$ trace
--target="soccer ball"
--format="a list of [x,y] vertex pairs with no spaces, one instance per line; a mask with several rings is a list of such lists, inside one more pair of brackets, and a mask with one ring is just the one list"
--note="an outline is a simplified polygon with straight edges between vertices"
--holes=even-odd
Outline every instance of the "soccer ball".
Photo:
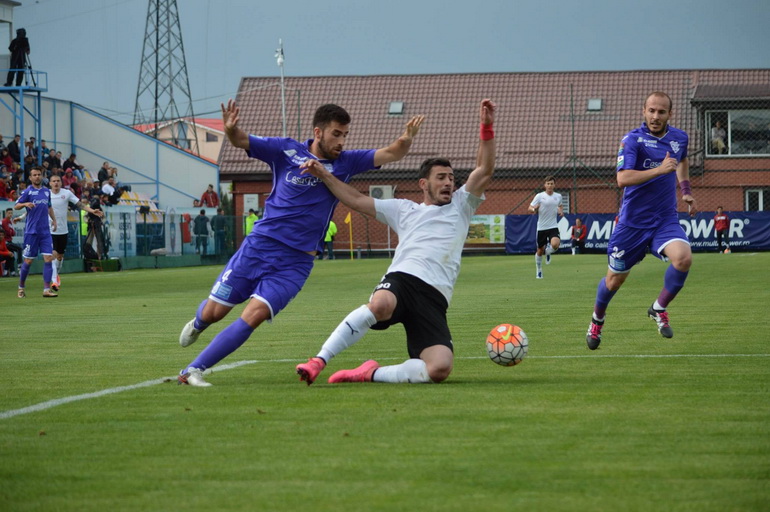
[[513,366],[519,364],[527,354],[528,350],[528,338],[525,332],[518,326],[511,324],[500,324],[491,330],[487,337],[486,344],[488,354],[491,360],[496,363],[503,366]]

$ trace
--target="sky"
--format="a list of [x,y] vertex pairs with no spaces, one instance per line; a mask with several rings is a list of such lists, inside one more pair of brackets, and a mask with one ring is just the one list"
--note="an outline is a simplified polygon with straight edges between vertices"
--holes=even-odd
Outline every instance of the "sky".
[[[666,2],[651,0],[486,0],[480,1],[424,0],[279,0],[177,0],[194,113],[202,117],[218,117],[220,103],[235,95],[242,77],[281,77],[275,57],[279,39],[284,42],[284,76],[313,76],[517,72],[769,68],[770,64],[770,0],[674,0]],[[24,27],[30,40],[32,68],[48,72],[48,97],[74,101],[125,124],[133,122],[149,0],[21,0],[22,6],[14,8],[14,29]]]

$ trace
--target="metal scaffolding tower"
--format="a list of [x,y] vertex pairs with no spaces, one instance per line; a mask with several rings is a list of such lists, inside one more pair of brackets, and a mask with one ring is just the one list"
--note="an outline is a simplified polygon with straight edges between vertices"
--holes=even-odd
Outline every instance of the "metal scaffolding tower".
[[[155,138],[159,138],[159,130],[164,122],[170,122],[171,136],[162,138],[170,143],[199,155],[197,133],[176,0],[149,0],[145,34],[133,121],[134,125],[151,124],[154,128],[151,133]],[[187,107],[182,114],[178,106],[179,102]]]

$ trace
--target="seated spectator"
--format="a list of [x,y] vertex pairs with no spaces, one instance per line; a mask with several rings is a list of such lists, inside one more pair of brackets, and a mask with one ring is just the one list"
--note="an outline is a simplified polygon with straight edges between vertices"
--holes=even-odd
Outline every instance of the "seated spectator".
[[199,200],[198,199],[194,199],[193,202],[193,207],[200,207],[201,205]]
[[13,200],[8,196],[12,191],[9,184],[9,178],[4,175],[0,175],[0,201],[9,201]]
[[[1,229],[0,229],[4,234],[7,248],[16,254],[17,266],[21,264],[22,258],[22,247],[19,245],[12,242],[13,238],[16,233],[12,225],[25,217],[21,216],[13,218],[13,208],[6,208],[4,217],[0,223]],[[10,271],[15,274],[13,266]]]
[[62,169],[71,168],[75,174],[79,176],[82,180],[82,172],[83,166],[77,163],[76,158],[76,154],[72,153],[68,159],[63,163],[61,167]]
[[71,168],[67,168],[64,173],[62,177],[62,184],[63,188],[66,188],[72,190],[72,185],[77,184],[78,178],[74,174]]
[[51,149],[46,157],[42,163],[48,162],[48,167],[51,169],[62,166],[60,160],[56,156],[56,150]]
[[108,200],[109,204],[113,205],[118,203],[122,194],[122,190],[117,189],[115,186],[115,179],[110,175],[107,182],[102,185],[101,190],[102,194],[108,196]]
[[14,161],[9,152],[7,148],[3,148],[0,152],[0,162],[8,168],[12,168]]
[[716,121],[715,125],[711,131],[711,139],[712,151],[717,154],[723,154],[727,152],[726,139],[726,131],[721,125],[721,121]]
[[97,173],[97,180],[103,183],[106,182],[111,174],[110,169],[109,162],[105,161],[100,168]]
[[122,191],[126,191],[131,192],[131,186],[124,184],[119,180],[118,175],[118,170],[115,166],[110,168],[111,175],[114,179],[116,188]]
[[218,194],[214,190],[213,184],[209,184],[206,191],[203,194],[200,200],[199,205],[203,207],[210,207],[215,208],[219,206],[219,198]]
[[587,231],[586,227],[582,224],[582,220],[578,217],[575,222],[571,229],[572,253],[573,255],[582,253],[584,250],[585,240],[587,236]]
[[3,136],[4,135],[0,134],[0,153],[4,148],[5,150],[6,146],[3,140]]
[[4,231],[0,230],[0,272],[2,277],[10,277],[12,272],[15,276],[14,259],[13,255],[6,244],[6,240]]

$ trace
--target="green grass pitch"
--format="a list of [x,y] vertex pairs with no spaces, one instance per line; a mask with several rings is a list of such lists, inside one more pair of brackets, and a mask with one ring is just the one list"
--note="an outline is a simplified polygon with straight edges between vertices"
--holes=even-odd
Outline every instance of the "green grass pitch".
[[[407,358],[402,327],[371,333],[333,361],[316,384],[299,383],[293,367],[314,353],[346,313],[364,303],[388,265],[388,260],[319,261],[304,289],[274,323],[261,326],[244,346],[220,364],[244,363],[214,371],[207,389],[178,386],[171,378],[238,314],[210,328],[193,347],[182,349],[176,340],[222,268],[206,267],[64,275],[59,299],[42,299],[40,275],[28,279],[26,300],[15,298],[16,279],[0,279],[4,331],[0,340],[0,511],[154,511],[177,510],[248,511],[314,510],[319,511],[709,511],[770,510],[770,253],[697,254],[686,286],[669,309],[675,338],[664,340],[645,313],[661,287],[665,265],[650,256],[637,267],[609,307],[601,350],[589,352],[584,343],[598,281],[607,269],[605,256],[557,254],[536,281],[533,256],[478,256],[465,258],[448,316],[457,354],[453,374],[442,385],[327,385],[324,379],[337,369],[354,367],[370,357],[391,365]],[[503,368],[487,360],[484,343],[487,332],[500,322],[520,325],[530,338],[529,356],[517,367]]]

